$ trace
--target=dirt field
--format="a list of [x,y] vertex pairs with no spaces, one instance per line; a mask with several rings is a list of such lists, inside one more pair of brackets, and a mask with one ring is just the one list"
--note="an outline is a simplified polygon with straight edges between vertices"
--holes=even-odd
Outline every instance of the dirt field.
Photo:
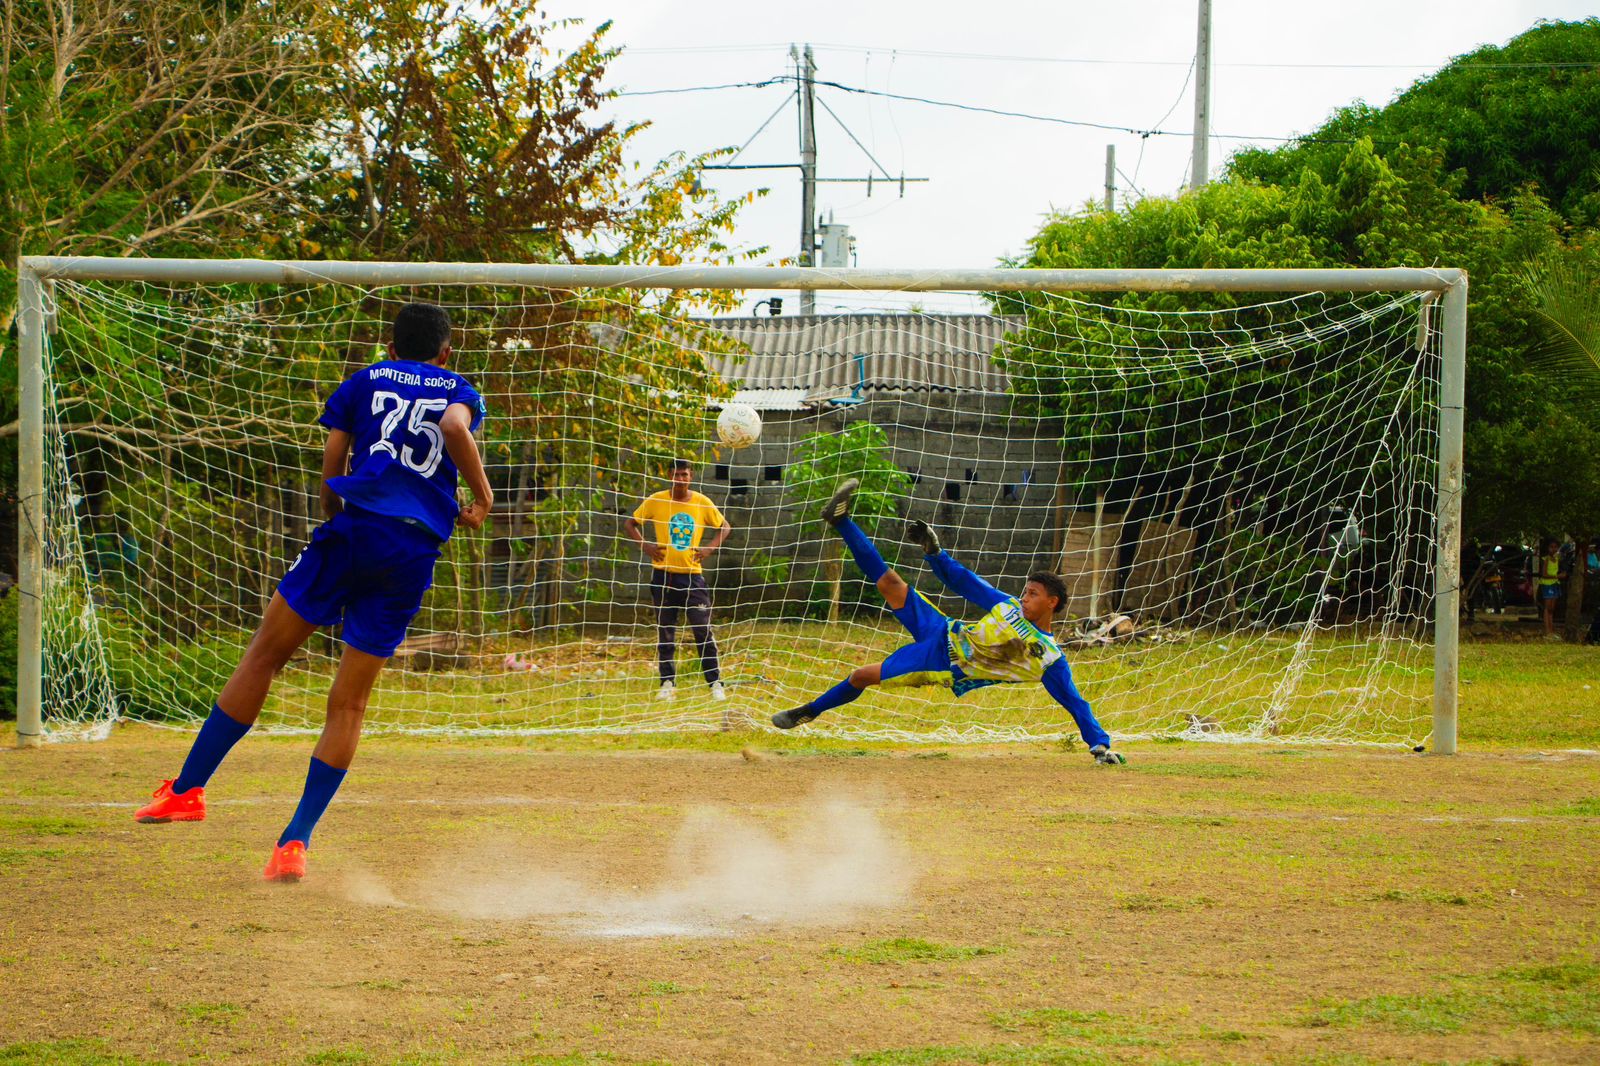
[[832,748],[752,734],[687,750],[392,739],[370,741],[313,843],[311,877],[298,887],[262,884],[258,871],[298,795],[308,740],[247,740],[211,785],[211,819],[199,825],[136,826],[132,807],[180,762],[188,736],[132,726],[106,742],[0,754],[0,977],[8,994],[0,1026],[0,1062],[835,1062],[890,1063],[1477,1062],[1596,1063],[1600,1043],[1600,758],[1557,752],[1470,753],[1449,759],[1361,750],[1150,744],[1130,749],[1131,766],[1116,771],[1050,746],[946,750]]

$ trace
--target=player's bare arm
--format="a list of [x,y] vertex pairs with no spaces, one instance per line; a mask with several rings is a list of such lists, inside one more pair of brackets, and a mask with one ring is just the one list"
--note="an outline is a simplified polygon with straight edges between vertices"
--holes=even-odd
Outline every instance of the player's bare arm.
[[697,562],[703,561],[724,542],[731,532],[731,525],[725,518],[709,542],[704,542],[694,551],[693,556]]
[[348,471],[348,464],[353,435],[346,431],[335,429],[330,431],[325,445],[322,463],[322,476],[320,499],[325,517],[332,518],[343,510],[343,501],[328,485],[329,479],[345,475]]
[[463,506],[457,520],[459,525],[471,529],[481,528],[493,504],[493,495],[471,427],[473,411],[467,404],[456,403],[449,406],[441,417],[440,424],[448,453],[473,494],[473,502]]
[[624,533],[638,544],[645,555],[654,562],[659,562],[664,558],[665,548],[645,538],[636,520],[631,516],[625,519],[623,526]]

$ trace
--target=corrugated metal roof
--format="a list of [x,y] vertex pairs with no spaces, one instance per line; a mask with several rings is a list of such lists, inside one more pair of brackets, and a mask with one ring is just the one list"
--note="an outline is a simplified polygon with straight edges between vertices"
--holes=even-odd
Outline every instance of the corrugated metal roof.
[[808,389],[739,389],[728,401],[718,400],[709,401],[707,406],[716,410],[733,403],[745,404],[759,411],[771,411],[794,412],[805,410],[807,406]]
[[1000,393],[1008,390],[1005,377],[994,364],[992,354],[1007,332],[1023,326],[1020,317],[965,314],[876,313],[868,314],[751,317],[699,320],[744,344],[751,353],[741,361],[721,354],[710,359],[712,366],[725,380],[747,389],[805,389],[811,397],[848,396],[859,383],[869,390],[949,390]]

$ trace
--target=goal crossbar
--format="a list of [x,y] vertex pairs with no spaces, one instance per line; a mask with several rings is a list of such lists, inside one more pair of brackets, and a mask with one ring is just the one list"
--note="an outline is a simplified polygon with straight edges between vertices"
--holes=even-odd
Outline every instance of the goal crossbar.
[[889,270],[792,267],[626,266],[263,260],[139,259],[109,257],[24,257],[22,265],[42,279],[107,280],[202,283],[337,284],[393,286],[476,284],[552,288],[774,289],[884,291],[1070,291],[1445,292],[1464,277],[1461,270],[1423,268],[1322,269],[1085,269],[935,269]]
[[501,285],[533,288],[768,289],[917,292],[962,290],[996,292],[1414,292],[1439,302],[1441,335],[1432,752],[1454,754],[1457,738],[1459,544],[1462,483],[1462,435],[1468,280],[1463,270],[1448,268],[1051,270],[1047,269],[831,269],[799,267],[640,266],[173,259],[28,256],[19,261],[19,615],[17,736],[20,747],[42,742],[44,423],[44,339],[49,313],[48,291],[51,280],[382,286],[431,285]]

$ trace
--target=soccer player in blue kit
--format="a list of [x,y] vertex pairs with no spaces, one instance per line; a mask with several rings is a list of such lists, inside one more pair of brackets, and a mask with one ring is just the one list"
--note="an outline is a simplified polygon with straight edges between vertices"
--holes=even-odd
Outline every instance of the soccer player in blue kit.
[[943,551],[933,530],[920,520],[908,523],[906,539],[922,547],[931,569],[945,586],[985,612],[976,624],[949,619],[887,564],[866,535],[850,518],[850,501],[860,482],[852,478],[840,484],[821,516],[841,536],[866,578],[871,579],[913,639],[879,663],[858,667],[844,680],[804,705],[774,714],[770,720],[778,729],[792,729],[857,699],[867,688],[892,679],[948,682],[958,697],[975,688],[1000,683],[1038,682],[1071,715],[1097,764],[1124,765],[1125,757],[1111,750],[1111,739],[1075,686],[1066,659],[1050,633],[1054,615],[1066,602],[1067,590],[1059,575],[1041,570],[1030,575],[1020,597],[1006,596]]
[[[319,422],[330,431],[323,453],[321,502],[327,517],[287,570],[251,642],[201,728],[177,777],[162,784],[151,802],[135,813],[139,823],[204,820],[204,787],[228,752],[258,719],[274,676],[317,627],[342,623],[345,648],[328,696],[325,725],[310,761],[304,792],[263,873],[269,881],[299,881],[306,873],[306,854],[313,828],[338,789],[355,754],[368,699],[382,667],[401,642],[432,581],[434,565],[456,525],[476,530],[486,519],[494,498],[473,436],[486,413],[482,397],[464,377],[444,367],[451,354],[451,324],[444,308],[411,302],[396,313],[387,359],[368,365],[344,381],[327,401]],[[458,470],[474,496],[471,504],[457,504]]]

